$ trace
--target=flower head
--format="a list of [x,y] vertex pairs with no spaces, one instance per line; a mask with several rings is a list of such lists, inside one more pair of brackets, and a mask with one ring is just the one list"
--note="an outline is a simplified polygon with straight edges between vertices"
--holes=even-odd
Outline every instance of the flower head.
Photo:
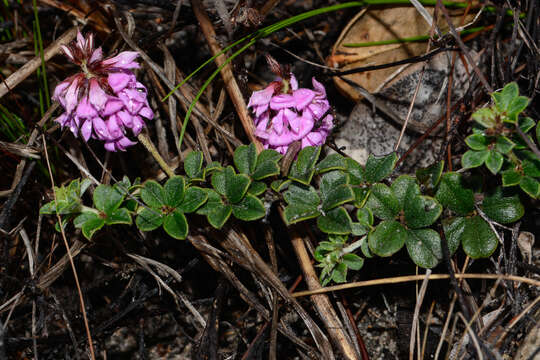
[[94,48],[94,34],[88,34],[86,38],[79,32],[76,40],[67,46],[62,46],[62,50],[71,62],[80,66],[82,71],[62,81],[54,90],[53,99],[59,102],[65,111],[55,120],[63,127],[67,126],[76,136],[80,134],[86,142],[91,138],[104,141],[104,148],[109,151],[122,151],[136,143],[126,136],[126,129],[130,129],[133,135],[137,136],[145,125],[144,119],[152,119],[154,115],[148,104],[146,87],[137,81],[132,69],[140,68],[136,60],[138,52],[126,51],[110,58],[103,59],[102,48]]
[[254,120],[256,128],[255,134],[262,142],[265,148],[269,148],[285,154],[290,144],[296,141],[301,141],[301,147],[323,145],[333,126],[333,116],[329,113],[330,107],[324,86],[314,78],[312,79],[313,89],[299,88],[296,78],[290,73],[290,79],[279,79],[269,84],[265,89],[253,92],[248,104],[248,108],[252,108],[255,115]]

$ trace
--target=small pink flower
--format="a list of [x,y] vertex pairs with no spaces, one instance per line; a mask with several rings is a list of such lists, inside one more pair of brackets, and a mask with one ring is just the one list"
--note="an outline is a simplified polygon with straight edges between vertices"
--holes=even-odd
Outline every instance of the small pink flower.
[[76,136],[80,133],[83,139],[87,141],[92,138],[104,141],[104,148],[109,151],[122,151],[136,143],[126,136],[126,129],[130,129],[132,134],[137,136],[145,125],[144,119],[152,119],[154,115],[148,103],[146,88],[136,80],[132,70],[140,67],[136,60],[138,53],[131,51],[122,52],[115,56],[104,60],[101,48],[94,49],[94,34],[88,34],[86,38],[79,32],[75,41],[68,46],[62,46],[62,50],[71,62],[80,66],[82,71],[70,77],[58,84],[54,91],[53,99],[61,104],[65,111],[55,120],[63,127],[68,127]]
[[248,108],[252,108],[255,114],[254,121],[256,127],[255,134],[261,141],[265,148],[269,148],[285,154],[290,144],[296,141],[301,141],[301,147],[312,146],[322,146],[333,127],[333,116],[329,113],[330,107],[324,86],[316,80],[312,79],[313,89],[299,88],[296,78],[291,72],[289,80],[279,79],[269,84],[265,89],[253,92],[248,104]]

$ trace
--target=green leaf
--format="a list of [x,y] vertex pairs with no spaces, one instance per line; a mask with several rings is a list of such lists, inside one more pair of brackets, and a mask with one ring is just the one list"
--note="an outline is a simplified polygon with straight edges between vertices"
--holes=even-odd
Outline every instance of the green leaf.
[[400,210],[399,203],[397,199],[390,188],[384,184],[378,183],[372,186],[366,205],[372,212],[374,215],[383,220],[387,220],[394,219],[398,214]]
[[284,212],[284,218],[285,222],[289,225],[299,222],[314,218],[320,215],[319,211],[316,207],[298,204],[292,204],[285,207]]
[[351,225],[351,234],[354,236],[362,236],[369,232],[370,228],[367,227],[358,222],[351,222],[350,227]]
[[258,154],[257,161],[257,167],[262,164],[268,161],[273,162],[278,162],[283,156],[279,153],[276,151],[272,149],[266,149],[262,151]]
[[476,151],[472,150],[467,150],[463,155],[461,161],[463,169],[464,168],[474,168],[480,166],[485,162],[489,155],[489,150]]
[[377,255],[383,257],[387,257],[392,255],[401,249],[403,246],[407,237],[407,230],[402,225],[395,221],[391,220],[387,220],[380,223],[368,236],[369,246],[372,252]]
[[289,204],[298,204],[307,205],[311,206],[316,207],[320,204],[320,200],[319,196],[315,190],[312,186],[300,186],[295,184],[291,184],[288,189],[283,195],[285,201]]
[[358,241],[361,241],[360,248],[362,252],[363,255],[368,258],[372,258],[373,256],[369,247],[368,237],[366,236],[365,236]]
[[370,183],[374,183],[380,181],[389,176],[392,172],[398,159],[397,155],[395,152],[388,155],[381,157],[377,157],[377,158],[370,154],[367,160],[365,168],[365,175],[366,181]]
[[349,268],[353,270],[359,270],[363,267],[364,261],[364,259],[355,254],[350,253],[348,254],[343,255],[342,260],[345,265]]
[[44,204],[40,209],[39,213],[44,215],[48,215],[55,214],[56,210],[55,203],[56,202],[52,201],[51,202]]
[[252,174],[255,169],[256,164],[257,160],[257,152],[254,144],[252,143],[249,145],[242,145],[236,148],[235,152],[233,157],[234,163],[239,172],[248,175]]
[[306,185],[309,185],[315,171],[315,165],[320,155],[321,147],[315,147],[309,146],[302,149],[299,153],[296,161],[292,165],[289,172],[288,176],[290,179]]
[[185,180],[183,176],[174,176],[169,178],[165,184],[163,188],[163,197],[165,201],[165,205],[174,208],[178,207],[181,204],[185,194]]
[[472,134],[465,139],[466,144],[473,150],[477,150],[478,151],[482,150],[486,150],[488,144],[488,140],[486,136],[479,134]]
[[208,175],[209,174],[215,171],[219,171],[223,170],[222,164],[216,161],[214,161],[212,162],[206,166],[205,171]]
[[322,173],[333,170],[346,170],[347,164],[344,157],[339,154],[335,153],[329,155],[324,159],[317,164],[316,169],[317,173]]
[[540,185],[538,181],[528,176],[524,176],[521,180],[520,184],[519,185],[521,189],[531,197],[533,198],[537,198],[540,194]]
[[520,117],[518,120],[518,125],[523,132],[524,133],[526,133],[533,128],[536,124],[534,120],[529,117]]
[[163,218],[161,213],[154,209],[150,208],[143,208],[141,212],[138,215],[136,219],[136,226],[142,231],[150,231],[154,230],[160,226],[161,226],[163,222]]
[[347,185],[348,181],[348,175],[342,171],[336,170],[324,174],[321,178],[320,188],[322,201],[322,208],[325,212],[329,210],[354,199],[354,194],[351,188]]
[[268,160],[270,161],[265,161],[259,164],[257,164],[256,168],[252,175],[253,179],[256,180],[260,180],[273,176],[279,175],[280,171],[280,169],[277,163],[277,162]]
[[320,199],[317,193],[313,187],[300,186],[295,184],[291,184],[288,189],[283,195],[284,199],[289,205],[284,210],[284,216],[287,224],[291,224],[316,217],[320,214],[318,207],[320,203]]
[[345,160],[348,174],[349,174],[350,184],[355,185],[359,185],[364,183],[365,181],[364,170],[362,166],[356,161],[355,160],[350,158],[346,158]]
[[364,206],[366,201],[369,194],[369,189],[368,187],[364,187],[354,186],[352,188],[354,195],[354,206],[358,208],[360,208]]
[[321,231],[330,234],[346,235],[351,233],[351,224],[352,220],[346,210],[342,207],[338,207],[317,218],[317,225]]
[[491,108],[487,107],[478,110],[473,113],[472,116],[473,120],[474,120],[479,124],[485,127],[486,128],[492,128],[496,126],[496,116],[495,111]]
[[398,206],[400,209],[404,209],[407,199],[414,198],[420,194],[420,188],[416,181],[413,177],[406,175],[400,175],[391,185],[391,189],[398,202]]
[[232,205],[232,211],[234,216],[239,219],[245,221],[251,221],[259,219],[265,216],[266,212],[264,205],[261,200],[254,196],[249,194],[244,197],[240,203]]
[[509,197],[503,197],[501,188],[497,188],[493,195],[484,198],[481,208],[488,217],[494,221],[504,224],[514,222],[520,219],[524,214],[524,208],[517,195]]
[[356,215],[359,223],[367,227],[371,227],[373,224],[374,220],[372,212],[367,208],[361,208],[357,210]]
[[486,166],[490,171],[491,173],[495,175],[499,172],[502,167],[504,159],[503,158],[502,154],[494,150],[490,150],[487,158],[485,162]]
[[95,220],[93,219],[98,219],[99,217],[96,213],[92,212],[82,212],[81,214],[74,218],[73,223],[76,228],[82,228],[82,227],[86,221]]
[[94,235],[96,231],[100,230],[104,225],[105,224],[105,220],[101,218],[97,217],[96,218],[85,221],[83,225],[82,226],[82,232],[85,237],[89,240],[91,240],[92,236]]
[[498,241],[497,237],[487,222],[477,215],[471,218],[465,218],[464,227],[461,237],[461,242],[465,253],[474,259],[479,258],[485,258],[490,256],[496,249]]
[[271,184],[271,189],[278,193],[287,189],[288,187],[292,182],[291,180],[274,180]]
[[251,181],[249,177],[245,174],[235,174],[234,170],[231,165],[224,169],[224,171],[218,171],[213,174],[211,179],[213,187],[221,194],[226,196],[226,197],[230,203],[238,203],[243,198],[246,193]]
[[513,186],[514,186],[519,184],[521,180],[523,175],[517,171],[513,169],[508,169],[510,170],[503,171],[502,174],[502,183],[504,187]]
[[342,283],[346,282],[347,268],[347,266],[343,263],[339,263],[333,270],[331,276],[331,280],[337,283]]
[[462,215],[466,215],[474,210],[474,198],[473,191],[465,188],[462,184],[462,178],[461,174],[454,172],[448,172],[442,176],[439,188],[436,194],[436,198],[443,206],[448,208],[458,214]]
[[161,208],[165,203],[165,197],[163,193],[163,188],[158,182],[151,180],[147,180],[144,184],[141,190],[141,197],[145,204],[153,208]]
[[119,208],[123,201],[124,197],[119,191],[111,186],[105,185],[99,185],[94,191],[93,198],[94,204],[97,209],[104,212],[108,215],[115,211],[115,210]]
[[413,230],[411,229],[407,231],[406,245],[409,255],[415,264],[423,268],[433,268],[439,263],[442,258],[441,240],[439,234],[435,231],[431,229],[419,229]]
[[525,110],[529,103],[529,99],[527,97],[521,96],[516,97],[518,98],[513,99],[507,110],[507,115],[509,119],[510,119],[512,123],[516,123],[519,114],[524,110]]
[[497,109],[501,112],[507,111],[511,103],[518,97],[519,93],[519,89],[517,83],[512,82],[505,85],[503,89],[499,92],[495,92],[491,94],[491,95],[495,102]]
[[[90,179],[86,178],[80,182],[79,197],[80,198],[92,184],[92,182]],[[123,177],[127,180],[127,181],[129,185],[129,180],[127,177]],[[128,187],[129,189],[129,186]]]
[[202,168],[203,162],[203,155],[201,151],[191,151],[186,157],[184,161],[184,170],[187,176],[192,180],[204,180],[204,172]]
[[107,225],[120,224],[126,224],[130,225],[132,224],[132,220],[131,216],[129,212],[126,208],[120,208],[114,211],[106,217],[105,222]]
[[283,195],[284,199],[289,205],[284,210],[284,216],[287,224],[291,224],[316,217],[320,214],[318,207],[320,203],[320,199],[317,193],[313,187],[299,186],[295,184],[291,184],[288,189]]
[[181,204],[176,208],[180,211],[184,213],[191,213],[195,211],[203,205],[207,201],[208,197],[207,192],[203,189],[199,187],[192,186],[187,188],[185,195]]
[[505,136],[502,135],[497,137],[496,145],[495,146],[495,150],[503,154],[507,154],[514,148],[516,144],[510,140],[510,139]]
[[226,178],[224,169],[222,170],[218,170],[212,173],[211,179],[211,183],[213,187],[219,194],[224,195],[225,195],[227,190],[226,187]]
[[537,158],[533,160],[529,160],[527,159],[523,160],[522,165],[524,175],[526,175],[532,177],[540,177],[540,159]]
[[447,218],[442,221],[443,227],[444,232],[447,243],[450,257],[457,251],[457,250],[462,240],[462,238],[465,228],[466,218],[462,217],[456,217],[452,218]]
[[258,196],[265,192],[267,188],[267,185],[263,182],[258,181],[253,181],[248,189],[248,194],[251,194],[255,196]]
[[416,229],[429,226],[435,222],[442,212],[442,206],[433,198],[426,196],[415,196],[407,199],[404,208],[404,212],[405,220],[409,228]]
[[444,161],[439,161],[441,162],[436,163],[425,168],[422,168],[416,171],[416,177],[420,183],[427,187],[431,189],[435,188],[438,184],[440,180],[444,166]]
[[188,233],[188,224],[185,215],[180,211],[176,210],[166,216],[163,222],[163,227],[167,234],[175,239],[182,240],[186,238]]
[[208,221],[214,228],[219,229],[224,225],[230,216],[232,212],[232,205],[225,205],[222,200],[220,195],[215,191],[210,189],[206,189],[207,194],[208,198],[207,202],[202,207],[197,210],[197,214],[203,215],[207,216]]

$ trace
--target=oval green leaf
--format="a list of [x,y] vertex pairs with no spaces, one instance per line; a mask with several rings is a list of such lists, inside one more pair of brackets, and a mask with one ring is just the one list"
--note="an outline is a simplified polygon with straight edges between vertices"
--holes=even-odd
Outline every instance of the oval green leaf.
[[395,221],[391,220],[382,222],[368,235],[369,246],[372,252],[377,255],[383,257],[387,257],[392,255],[401,249],[403,246],[407,237],[407,230],[402,225]]

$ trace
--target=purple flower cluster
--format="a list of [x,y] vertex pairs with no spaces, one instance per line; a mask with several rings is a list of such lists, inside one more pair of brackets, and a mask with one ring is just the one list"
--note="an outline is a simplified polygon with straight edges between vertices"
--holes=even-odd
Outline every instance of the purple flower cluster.
[[65,111],[55,120],[63,127],[68,126],[76,137],[80,132],[85,142],[92,138],[104,141],[104,148],[109,151],[123,151],[128,147],[137,143],[126,137],[126,128],[130,129],[134,136],[139,134],[145,125],[144,119],[152,119],[154,115],[148,104],[146,87],[135,79],[132,69],[139,68],[139,64],[134,60],[139,56],[137,52],[126,51],[104,60],[101,47],[94,49],[94,37],[90,33],[85,39],[79,31],[77,40],[68,46],[62,46],[63,51],[70,61],[80,66],[83,71],[66,79],[55,87],[53,98],[61,104]]
[[290,78],[272,82],[265,89],[253,92],[247,108],[253,108],[255,115],[254,121],[256,128],[255,134],[261,141],[265,148],[269,148],[285,154],[290,144],[296,141],[301,141],[301,147],[323,145],[333,126],[333,116],[329,113],[330,107],[324,86],[314,78],[312,80],[313,90],[305,88],[298,88],[298,82],[291,72]]

